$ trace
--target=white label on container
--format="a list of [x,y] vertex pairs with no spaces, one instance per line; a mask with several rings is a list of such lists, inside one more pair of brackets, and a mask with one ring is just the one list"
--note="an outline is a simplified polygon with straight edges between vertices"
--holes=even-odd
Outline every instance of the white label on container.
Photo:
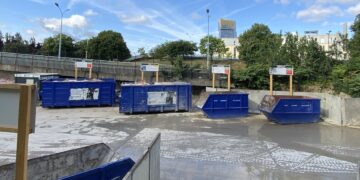
[[148,92],[148,96],[147,103],[149,105],[176,105],[177,101],[176,103],[177,99],[176,92],[172,91],[160,91],[158,92]]
[[70,101],[83,100],[98,100],[99,94],[99,88],[73,88],[75,89],[70,89],[70,95],[69,99]]

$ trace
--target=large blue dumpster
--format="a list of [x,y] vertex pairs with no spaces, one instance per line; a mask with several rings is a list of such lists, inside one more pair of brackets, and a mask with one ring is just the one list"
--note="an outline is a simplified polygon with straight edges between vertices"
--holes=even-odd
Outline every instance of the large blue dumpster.
[[41,94],[42,96],[42,107],[69,107],[102,106],[112,106],[115,101],[115,80],[111,79],[100,79],[90,80],[84,79],[80,80],[68,79],[53,79],[51,80],[43,81],[42,84]]
[[291,124],[310,123],[319,122],[320,118],[320,99],[303,96],[293,96],[265,95],[258,109],[271,121],[281,124]]
[[187,83],[182,83],[162,83],[147,85],[149,84],[121,84],[121,91],[120,104],[119,111],[123,113],[130,113],[128,114],[137,113],[162,112],[177,111],[190,111],[192,106],[192,91],[191,84]]
[[219,118],[228,118],[243,117],[248,115],[248,94],[244,93],[226,93],[222,94],[210,94],[202,108],[202,110],[208,118],[216,119]]
[[135,163],[132,159],[128,158],[126,158],[121,160],[107,164],[104,165],[97,168],[93,169],[83,172],[67,177],[61,178],[61,180],[105,180],[122,179],[131,169],[134,165]]

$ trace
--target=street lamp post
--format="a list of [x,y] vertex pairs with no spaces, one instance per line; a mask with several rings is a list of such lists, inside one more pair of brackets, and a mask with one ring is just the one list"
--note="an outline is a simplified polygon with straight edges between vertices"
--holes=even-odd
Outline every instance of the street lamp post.
[[329,41],[330,37],[330,33],[333,31],[329,30],[327,34],[328,34],[328,42],[327,51],[329,51],[330,47],[330,39]]
[[209,28],[209,17],[210,19],[209,11],[210,13],[209,9],[206,9],[206,10],[208,17],[208,32],[207,47],[207,63],[206,63],[207,65],[207,69],[209,69],[209,65],[210,55],[210,43]]
[[59,61],[61,57],[61,53],[62,39],[62,22],[63,16],[66,12],[70,10],[71,9],[65,9],[67,10],[63,11],[62,10],[57,2],[55,2],[55,6],[58,7],[59,10],[61,14],[61,19],[60,23],[61,22],[60,27],[60,31],[59,44],[58,55],[58,59]]

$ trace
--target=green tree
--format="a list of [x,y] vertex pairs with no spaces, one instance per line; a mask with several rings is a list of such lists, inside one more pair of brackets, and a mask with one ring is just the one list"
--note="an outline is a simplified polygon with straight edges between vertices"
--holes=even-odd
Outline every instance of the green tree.
[[180,56],[183,58],[187,55],[193,55],[196,50],[197,52],[197,48],[196,43],[193,43],[189,41],[179,40],[178,41],[174,41],[166,42],[155,47],[152,51],[153,56],[156,58],[163,58],[168,57],[168,59],[172,61],[175,58],[179,56]]
[[145,48],[143,47],[140,48],[139,47],[137,52],[139,53],[139,55],[144,56],[146,56]]
[[[211,60],[213,60],[213,56],[218,53],[219,57],[224,55],[228,50],[229,49],[225,47],[225,43],[220,39],[213,36],[209,36],[209,53]],[[208,40],[208,36],[204,36],[200,41],[200,47],[199,45],[200,53],[203,54],[207,54],[208,48],[207,50],[208,45],[207,47]]]
[[94,59],[115,60],[121,61],[126,59],[130,57],[131,55],[129,50],[121,34],[121,33],[116,32],[109,30],[107,31],[103,31],[99,33],[96,37],[92,38],[89,42],[89,57]]
[[360,24],[360,14],[358,15],[357,15],[353,24],[351,27],[351,29],[354,34],[352,38],[349,43],[349,49],[351,58],[352,57],[360,57]]
[[4,38],[2,33],[0,30],[0,51],[2,51],[4,47],[4,42],[3,38]]
[[86,56],[86,52],[88,48],[88,40],[86,39],[84,40],[82,40],[75,43],[75,46],[74,44],[76,51],[75,49],[74,55],[75,57],[80,58],[85,58]]
[[[42,54],[47,55],[53,56],[57,56],[58,55],[59,43],[59,39],[60,35],[56,35],[52,37],[50,37],[45,39],[43,45],[41,49]],[[61,53],[62,57],[73,57],[74,55],[75,50],[74,41],[72,37],[64,34],[62,34],[62,42]]]
[[239,43],[238,50],[240,59],[245,61],[249,64],[261,63],[269,65],[273,65],[276,60],[278,51],[281,45],[282,41],[280,35],[273,34],[267,26],[262,24],[254,24],[250,29],[246,31],[241,35],[239,37]]
[[13,36],[7,33],[6,32],[5,38],[4,51],[8,52],[21,53],[28,53],[28,45],[27,41],[24,41],[20,33],[17,33]]

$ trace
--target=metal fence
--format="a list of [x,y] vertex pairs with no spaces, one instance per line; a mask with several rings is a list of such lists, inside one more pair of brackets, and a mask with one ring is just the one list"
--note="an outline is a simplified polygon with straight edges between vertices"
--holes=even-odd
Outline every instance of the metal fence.
[[160,150],[161,134],[159,133],[148,148],[144,153],[143,155],[139,160],[132,168],[123,179],[128,180],[146,180],[144,179],[153,180],[159,180],[160,178]]
[[[74,69],[74,65],[76,61],[82,61],[85,59],[77,58],[73,58],[63,57],[59,60],[57,57],[49,56],[26,54],[11,53],[5,52],[0,52],[0,65],[11,65],[17,67],[42,68],[48,70],[59,70],[57,71],[69,70],[70,71]],[[109,74],[114,77],[120,76],[127,77],[134,79],[140,74],[139,62],[126,62],[112,61],[96,60],[89,59],[85,60],[93,63],[93,72],[99,74]],[[182,77],[179,79],[210,79],[210,74],[208,70],[204,69],[194,69],[190,68],[190,69],[182,73]],[[168,76],[163,79],[172,80],[176,79],[175,75],[176,70],[170,65],[164,64],[160,64],[160,69],[165,76]]]

